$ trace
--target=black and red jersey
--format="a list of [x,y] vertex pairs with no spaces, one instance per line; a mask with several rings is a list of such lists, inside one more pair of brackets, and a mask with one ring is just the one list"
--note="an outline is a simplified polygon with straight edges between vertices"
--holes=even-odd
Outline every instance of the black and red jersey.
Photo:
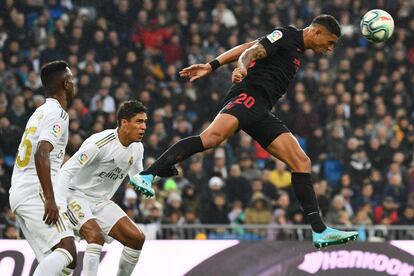
[[253,62],[249,66],[247,75],[240,84],[234,84],[231,90],[246,87],[258,87],[266,93],[263,96],[269,99],[271,105],[274,105],[281,96],[285,94],[291,81],[294,77],[300,66],[300,60],[305,50],[303,36],[303,31],[290,26],[277,28],[272,32],[265,36],[259,39],[259,43],[266,49],[267,57]]

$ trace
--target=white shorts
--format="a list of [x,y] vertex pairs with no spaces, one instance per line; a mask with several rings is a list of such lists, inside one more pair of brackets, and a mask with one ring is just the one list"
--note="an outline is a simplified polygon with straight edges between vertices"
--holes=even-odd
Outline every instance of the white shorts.
[[77,194],[72,194],[68,200],[68,216],[74,226],[74,230],[79,232],[84,223],[91,219],[95,219],[105,235],[106,242],[110,242],[113,240],[108,236],[112,228],[122,217],[127,216],[125,212],[116,204],[112,200],[107,200],[103,202],[98,203],[94,203],[89,200],[81,195]]
[[73,237],[74,235],[71,224],[66,214],[66,204],[63,204],[62,201],[56,203],[59,209],[59,217],[58,222],[54,225],[48,225],[43,221],[44,211],[44,206],[42,194],[34,194],[28,197],[22,198],[22,196],[17,193],[10,193],[10,205],[16,216],[17,221],[26,239],[34,251],[39,262],[50,253],[52,248],[60,242],[64,238],[69,237]]

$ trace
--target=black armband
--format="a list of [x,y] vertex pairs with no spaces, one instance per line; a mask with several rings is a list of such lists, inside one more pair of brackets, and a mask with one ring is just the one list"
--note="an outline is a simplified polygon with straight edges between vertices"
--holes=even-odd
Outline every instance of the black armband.
[[212,71],[214,71],[221,66],[220,62],[216,59],[213,60],[209,62],[209,63],[212,69]]

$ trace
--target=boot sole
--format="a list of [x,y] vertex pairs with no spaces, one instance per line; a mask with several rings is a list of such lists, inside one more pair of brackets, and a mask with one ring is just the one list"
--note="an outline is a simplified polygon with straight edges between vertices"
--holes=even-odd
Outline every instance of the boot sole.
[[333,245],[338,245],[347,243],[349,241],[353,241],[357,239],[358,235],[359,234],[354,234],[354,235],[341,239],[333,241],[321,242],[315,242],[313,243],[315,247],[319,249],[327,247]]

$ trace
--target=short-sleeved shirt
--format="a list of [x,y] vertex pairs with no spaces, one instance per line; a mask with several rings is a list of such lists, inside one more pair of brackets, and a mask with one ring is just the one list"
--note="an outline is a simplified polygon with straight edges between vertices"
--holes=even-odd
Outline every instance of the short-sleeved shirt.
[[34,157],[37,148],[40,141],[47,141],[54,147],[50,154],[50,163],[52,184],[54,185],[56,181],[58,173],[63,162],[65,153],[65,149],[68,141],[68,129],[69,117],[66,111],[62,108],[57,100],[52,98],[47,98],[45,103],[42,106],[38,107],[29,119],[26,125],[25,131],[21,140],[18,150],[12,176],[11,188],[10,193],[14,192],[19,193],[22,197],[37,194],[41,191],[40,183],[37,175]]
[[79,149],[63,166],[60,173],[57,188],[57,194],[62,195],[69,189],[86,196],[92,200],[98,202],[111,199],[118,188],[127,175],[131,176],[143,171],[143,159],[144,149],[142,143],[135,142],[126,147],[122,145],[118,137],[117,129],[110,129],[95,134],[86,139]]
[[266,49],[267,57],[252,62],[249,67],[247,75],[240,84],[234,84],[230,91],[237,90],[244,88],[259,88],[260,92],[265,94],[264,97],[270,102],[270,106],[273,106],[281,96],[285,94],[291,81],[294,77],[300,66],[301,62],[300,60],[305,50],[302,30],[290,26],[277,28],[272,32],[265,36],[259,39],[259,43]]

